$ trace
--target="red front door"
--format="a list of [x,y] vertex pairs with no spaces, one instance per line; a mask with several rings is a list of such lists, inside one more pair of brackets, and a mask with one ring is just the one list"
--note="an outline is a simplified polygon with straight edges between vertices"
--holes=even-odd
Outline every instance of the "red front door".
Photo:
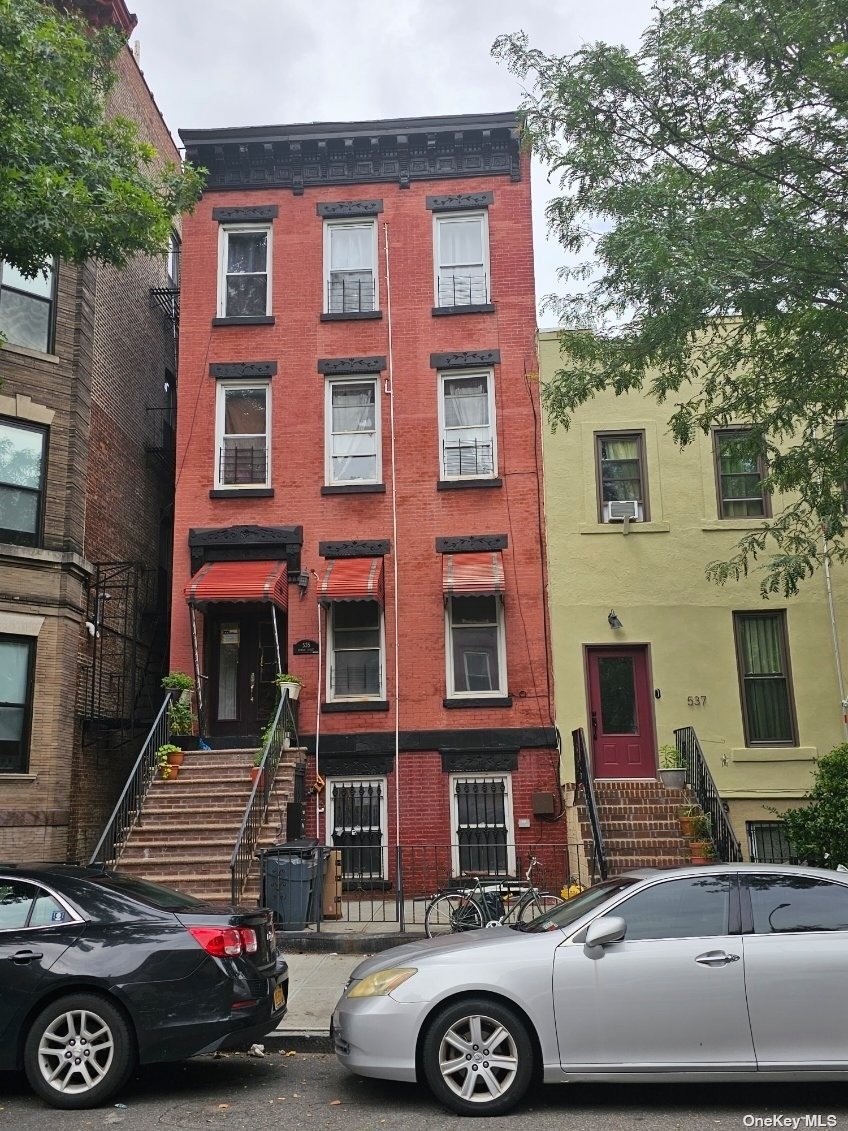
[[587,652],[594,774],[596,778],[650,778],[656,775],[655,750],[652,717],[651,689],[648,677],[647,647],[590,648]]

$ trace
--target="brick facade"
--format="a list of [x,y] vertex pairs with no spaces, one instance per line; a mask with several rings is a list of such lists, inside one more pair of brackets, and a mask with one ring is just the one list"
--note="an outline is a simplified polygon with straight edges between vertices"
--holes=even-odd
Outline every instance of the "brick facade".
[[[165,286],[166,266],[163,258],[136,257],[123,271],[91,263],[79,268],[63,263],[58,266],[55,299],[55,329],[49,354],[10,344],[0,349],[0,419],[9,424],[38,423],[48,431],[41,545],[34,547],[0,544],[0,633],[33,635],[36,640],[26,772],[0,774],[0,857],[16,860],[86,858],[94,843],[138,753],[138,736],[151,705],[140,694],[134,728],[93,724],[86,716],[85,689],[96,646],[86,626],[97,563],[135,563],[146,595],[155,591],[163,561],[160,540],[164,533],[168,553],[172,476],[163,446],[163,421],[167,419],[166,375],[176,373],[174,328],[151,300],[150,288]],[[158,162],[178,162],[179,156],[130,48],[123,49],[116,61],[118,80],[110,96],[109,111],[137,122],[141,136],[156,148]],[[134,682],[159,684],[153,650],[157,607],[134,608],[132,617]],[[126,671],[115,668],[103,681],[128,680]],[[126,8],[116,0],[114,17],[122,27]]]

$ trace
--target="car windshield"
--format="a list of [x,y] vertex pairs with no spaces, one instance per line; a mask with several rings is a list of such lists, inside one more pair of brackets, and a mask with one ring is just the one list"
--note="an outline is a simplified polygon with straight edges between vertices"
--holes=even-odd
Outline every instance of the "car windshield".
[[608,880],[587,889],[526,925],[522,925],[518,928],[525,932],[534,933],[566,928],[610,898],[638,882],[638,877],[627,876]]
[[206,903],[178,890],[135,878],[126,874],[111,872],[95,878],[93,882],[100,886],[122,894],[133,900],[164,911],[173,911],[204,907]]

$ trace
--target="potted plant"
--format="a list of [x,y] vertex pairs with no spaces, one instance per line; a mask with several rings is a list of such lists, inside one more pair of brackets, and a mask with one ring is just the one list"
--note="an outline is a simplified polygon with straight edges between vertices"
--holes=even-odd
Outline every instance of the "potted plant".
[[262,771],[261,765],[264,751],[264,746],[255,752],[252,765],[250,769],[250,780],[254,782],[261,777]]
[[184,757],[184,752],[180,747],[171,743],[166,743],[157,748],[155,756],[160,775],[165,780],[174,780],[177,776]]
[[179,695],[173,697],[167,709],[170,737],[176,740],[175,745],[184,750],[196,748],[197,741],[193,734],[193,725],[194,721],[191,700],[191,694],[194,688],[194,681],[183,672],[173,672],[163,678],[161,682],[163,688],[172,691],[179,691]]
[[288,689],[290,701],[295,701],[299,698],[302,682],[299,677],[291,673],[278,673],[275,678],[275,682],[280,689],[281,696]]
[[716,859],[716,853],[711,834],[711,822],[709,816],[702,814],[695,816],[693,828],[694,836],[689,845],[690,859],[693,864],[707,864]]
[[695,838],[698,824],[698,819],[701,815],[699,806],[694,804],[682,807],[678,812],[678,818],[682,837],[689,839]]
[[664,744],[659,747],[659,776],[665,788],[683,789],[685,784],[685,767],[681,753],[674,744]]

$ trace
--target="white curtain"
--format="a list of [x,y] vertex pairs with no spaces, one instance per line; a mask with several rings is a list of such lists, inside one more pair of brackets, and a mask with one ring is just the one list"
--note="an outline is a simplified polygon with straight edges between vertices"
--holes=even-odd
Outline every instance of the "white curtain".
[[344,271],[370,271],[372,267],[373,239],[373,228],[369,226],[355,226],[335,227],[330,229],[330,268],[331,272]]
[[334,385],[332,392],[332,443],[333,481],[376,480],[376,454],[375,393],[373,385]]
[[482,267],[483,261],[482,236],[482,222],[480,218],[471,218],[464,220],[442,221],[439,226],[440,236],[440,266],[444,268],[455,266],[477,266]]

